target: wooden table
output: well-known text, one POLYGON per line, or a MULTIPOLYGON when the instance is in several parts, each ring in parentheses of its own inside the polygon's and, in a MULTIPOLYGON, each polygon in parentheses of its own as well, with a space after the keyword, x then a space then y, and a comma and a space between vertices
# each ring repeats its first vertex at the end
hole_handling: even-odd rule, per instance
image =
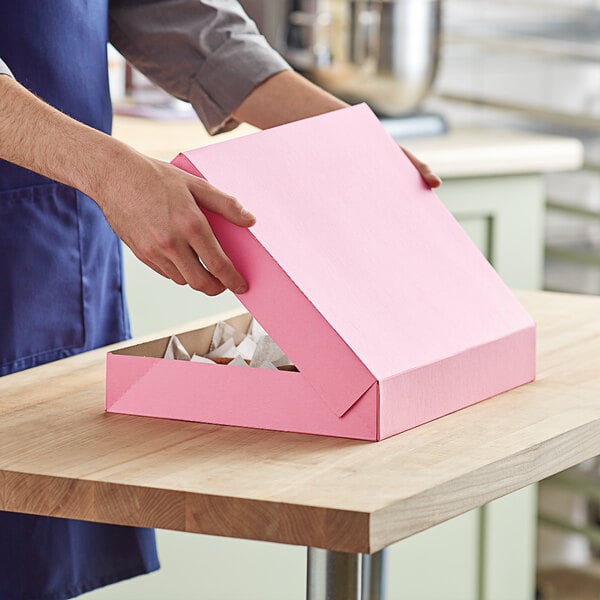
POLYGON ((375 443, 108 414, 103 411, 105 348, 0 379, 0 509, 38 514, 302 545, 333 552, 310 551, 309 598, 360 598, 343 591, 360 581, 360 553, 374 553, 390 544, 576 464, 600 453, 600 298, 535 292, 518 294, 538 323, 539 357, 538 381, 379 443, 375 443), (340 586, 330 594, 332 582, 340 586))

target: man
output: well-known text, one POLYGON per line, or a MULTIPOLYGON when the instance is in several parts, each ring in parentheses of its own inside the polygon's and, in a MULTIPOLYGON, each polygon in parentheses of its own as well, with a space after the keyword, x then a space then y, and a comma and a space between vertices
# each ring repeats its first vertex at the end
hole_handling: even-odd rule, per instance
MULTIPOLYGON (((0 372, 0 376, 128 338, 130 329, 122 292, 120 237, 144 264, 177 283, 214 296, 227 288, 242 294, 248 286, 218 244, 199 207, 219 213, 241 227, 250 227, 255 220, 235 199, 199 179, 139 153, 110 137, 111 109, 107 83, 106 44, 109 40, 136 66, 170 93, 191 103, 211 134, 231 128, 243 120, 263 129, 343 107, 343 103, 299 76, 271 49, 235 1, 217 0, 55 0, 48 2, 21 0, 0 6, 0 160, 0 372)), ((153 531, 0 512, 0 599, 5 600, 59 600, 158 568, 153 531)), ((425 166, 413 159, 432 188, 440 182, 425 166)))

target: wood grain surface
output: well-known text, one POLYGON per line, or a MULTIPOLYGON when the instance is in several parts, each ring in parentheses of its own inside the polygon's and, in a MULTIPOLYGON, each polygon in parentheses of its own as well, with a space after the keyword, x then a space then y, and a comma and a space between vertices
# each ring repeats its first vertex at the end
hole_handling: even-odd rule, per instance
MULTIPOLYGON (((0 509, 321 547, 342 551, 371 552, 564 469, 600 453, 600 298, 533 292, 518 294, 538 323, 539 356, 538 381, 384 441, 376 443, 108 414, 103 411, 105 348, 0 379, 0 509)), ((208 324, 206 320, 182 327, 181 331, 208 324)))

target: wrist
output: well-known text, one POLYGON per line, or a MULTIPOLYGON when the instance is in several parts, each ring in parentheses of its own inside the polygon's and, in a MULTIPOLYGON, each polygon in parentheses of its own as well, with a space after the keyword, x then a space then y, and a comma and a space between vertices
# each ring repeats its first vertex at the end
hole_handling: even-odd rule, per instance
POLYGON ((104 200, 107 196, 106 192, 112 188, 116 182, 126 180, 128 169, 138 153, 127 145, 101 132, 96 132, 83 144, 82 151, 83 159, 78 161, 73 170, 73 182, 69 183, 96 201, 100 207, 104 208, 104 200))

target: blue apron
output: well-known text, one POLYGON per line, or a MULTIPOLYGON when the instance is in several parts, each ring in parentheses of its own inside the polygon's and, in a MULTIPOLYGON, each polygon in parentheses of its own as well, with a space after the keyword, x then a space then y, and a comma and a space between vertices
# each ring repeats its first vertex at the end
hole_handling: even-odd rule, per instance
MULTIPOLYGON (((128 338, 129 326, 122 290, 120 244, 95 203, 80 192, 0 160, 0 376, 128 338)), ((109 0, 8 0, 0 3, 0 55, 12 70, 17 80, 50 104, 74 118, 107 133, 112 128, 106 53, 109 0)), ((149 530, 0 512, 0 600, 62 600, 95 588, 158 568, 153 530, 149 530)))

